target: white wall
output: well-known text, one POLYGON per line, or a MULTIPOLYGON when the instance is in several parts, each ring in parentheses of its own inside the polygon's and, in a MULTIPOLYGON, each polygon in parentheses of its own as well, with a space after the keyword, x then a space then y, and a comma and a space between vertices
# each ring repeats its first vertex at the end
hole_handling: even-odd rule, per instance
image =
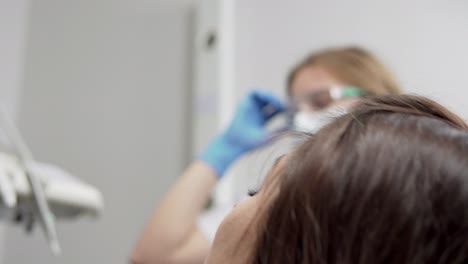
MULTIPOLYGON (((18 99, 21 89, 23 73, 24 45, 25 40, 28 8, 28 1, 24 0, 8 1, 10 0, 0 0, 0 104, 15 117, 18 106, 18 99)), ((5 241, 4 236, 6 227, 4 223, 0 223, 0 263, 8 263, 3 261, 4 249, 5 241)), ((3 143, 4 137, 3 133, 0 133, 0 139, 3 143)))
POLYGON ((396 74, 406 91, 424 94, 439 100, 468 119, 467 99, 468 95, 468 51, 468 2, 463 0, 444 1, 440 0, 417 0, 413 1, 401 0, 376 1, 370 0, 339 1, 335 0, 240 0, 237 3, 237 72, 238 98, 250 88, 257 87, 271 88, 283 94, 286 73, 295 62, 311 51, 332 45, 359 44, 369 48, 382 58, 396 74))
POLYGON ((13 115, 17 113, 18 98, 21 89, 23 73, 23 66, 27 20, 29 2, 25 0, 10 1, 8 0, 0 0, 0 102, 6 106, 7 110, 13 115))
POLYGON ((31 1, 31 4, 23 101, 20 117, 25 136, 37 158, 61 165, 88 182, 100 188, 104 195, 106 207, 102 218, 96 222, 87 219, 58 224, 59 239, 62 243, 64 255, 56 260, 52 257, 39 228, 32 237, 24 236, 22 229, 14 228, 8 229, 5 263, 126 263, 134 243, 146 220, 170 184, 182 170, 187 161, 188 131, 187 119, 189 108, 188 88, 190 83, 190 11, 191 1, 115 0, 100 1, 88 0, 71 1, 53 0, 31 1))

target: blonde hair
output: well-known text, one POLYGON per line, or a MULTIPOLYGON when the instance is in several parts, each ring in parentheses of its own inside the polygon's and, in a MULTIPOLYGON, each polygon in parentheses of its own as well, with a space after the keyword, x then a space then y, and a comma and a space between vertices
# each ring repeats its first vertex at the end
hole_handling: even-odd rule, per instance
POLYGON ((401 93, 399 86, 390 71, 371 52, 359 47, 349 46, 351 47, 332 48, 319 51, 308 56, 293 68, 289 75, 287 80, 288 94, 291 94, 291 87, 295 77, 299 71, 310 66, 317 66, 321 67, 339 80, 348 85, 358 87, 364 90, 370 95, 388 95, 401 93))

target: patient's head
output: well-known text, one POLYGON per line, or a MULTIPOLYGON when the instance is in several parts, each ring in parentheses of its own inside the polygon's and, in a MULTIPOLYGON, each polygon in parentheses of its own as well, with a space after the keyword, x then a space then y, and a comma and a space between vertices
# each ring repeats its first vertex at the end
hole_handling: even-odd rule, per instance
POLYGON ((236 207, 224 221, 217 234, 208 263, 373 263, 468 263, 468 127, 461 119, 436 103, 424 98, 412 96, 390 96, 367 100, 352 111, 321 130, 290 154, 280 159, 268 175, 266 181, 255 196, 236 207))

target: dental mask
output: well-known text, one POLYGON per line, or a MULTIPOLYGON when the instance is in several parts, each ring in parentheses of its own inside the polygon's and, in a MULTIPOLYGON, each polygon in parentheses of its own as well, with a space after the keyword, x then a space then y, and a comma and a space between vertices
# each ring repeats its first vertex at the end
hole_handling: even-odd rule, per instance
POLYGON ((311 133, 313 134, 320 130, 320 129, 334 121, 337 118, 343 115, 347 114, 347 110, 343 108, 332 109, 334 110, 312 112, 300 111, 294 114, 292 122, 293 130, 301 132, 311 133))

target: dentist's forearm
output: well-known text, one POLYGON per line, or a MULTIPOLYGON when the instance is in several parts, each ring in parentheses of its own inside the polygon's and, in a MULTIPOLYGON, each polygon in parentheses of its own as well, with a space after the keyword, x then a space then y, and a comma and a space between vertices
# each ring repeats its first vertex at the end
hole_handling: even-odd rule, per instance
POLYGON ((197 218, 210 198, 211 193, 217 182, 217 176, 214 170, 206 164, 198 160, 190 165, 190 166, 173 186, 162 201, 159 207, 154 213, 149 222, 146 226, 133 253, 135 259, 146 260, 138 262, 145 263, 164 263, 163 259, 168 258, 184 245, 197 228, 196 225, 197 218))

